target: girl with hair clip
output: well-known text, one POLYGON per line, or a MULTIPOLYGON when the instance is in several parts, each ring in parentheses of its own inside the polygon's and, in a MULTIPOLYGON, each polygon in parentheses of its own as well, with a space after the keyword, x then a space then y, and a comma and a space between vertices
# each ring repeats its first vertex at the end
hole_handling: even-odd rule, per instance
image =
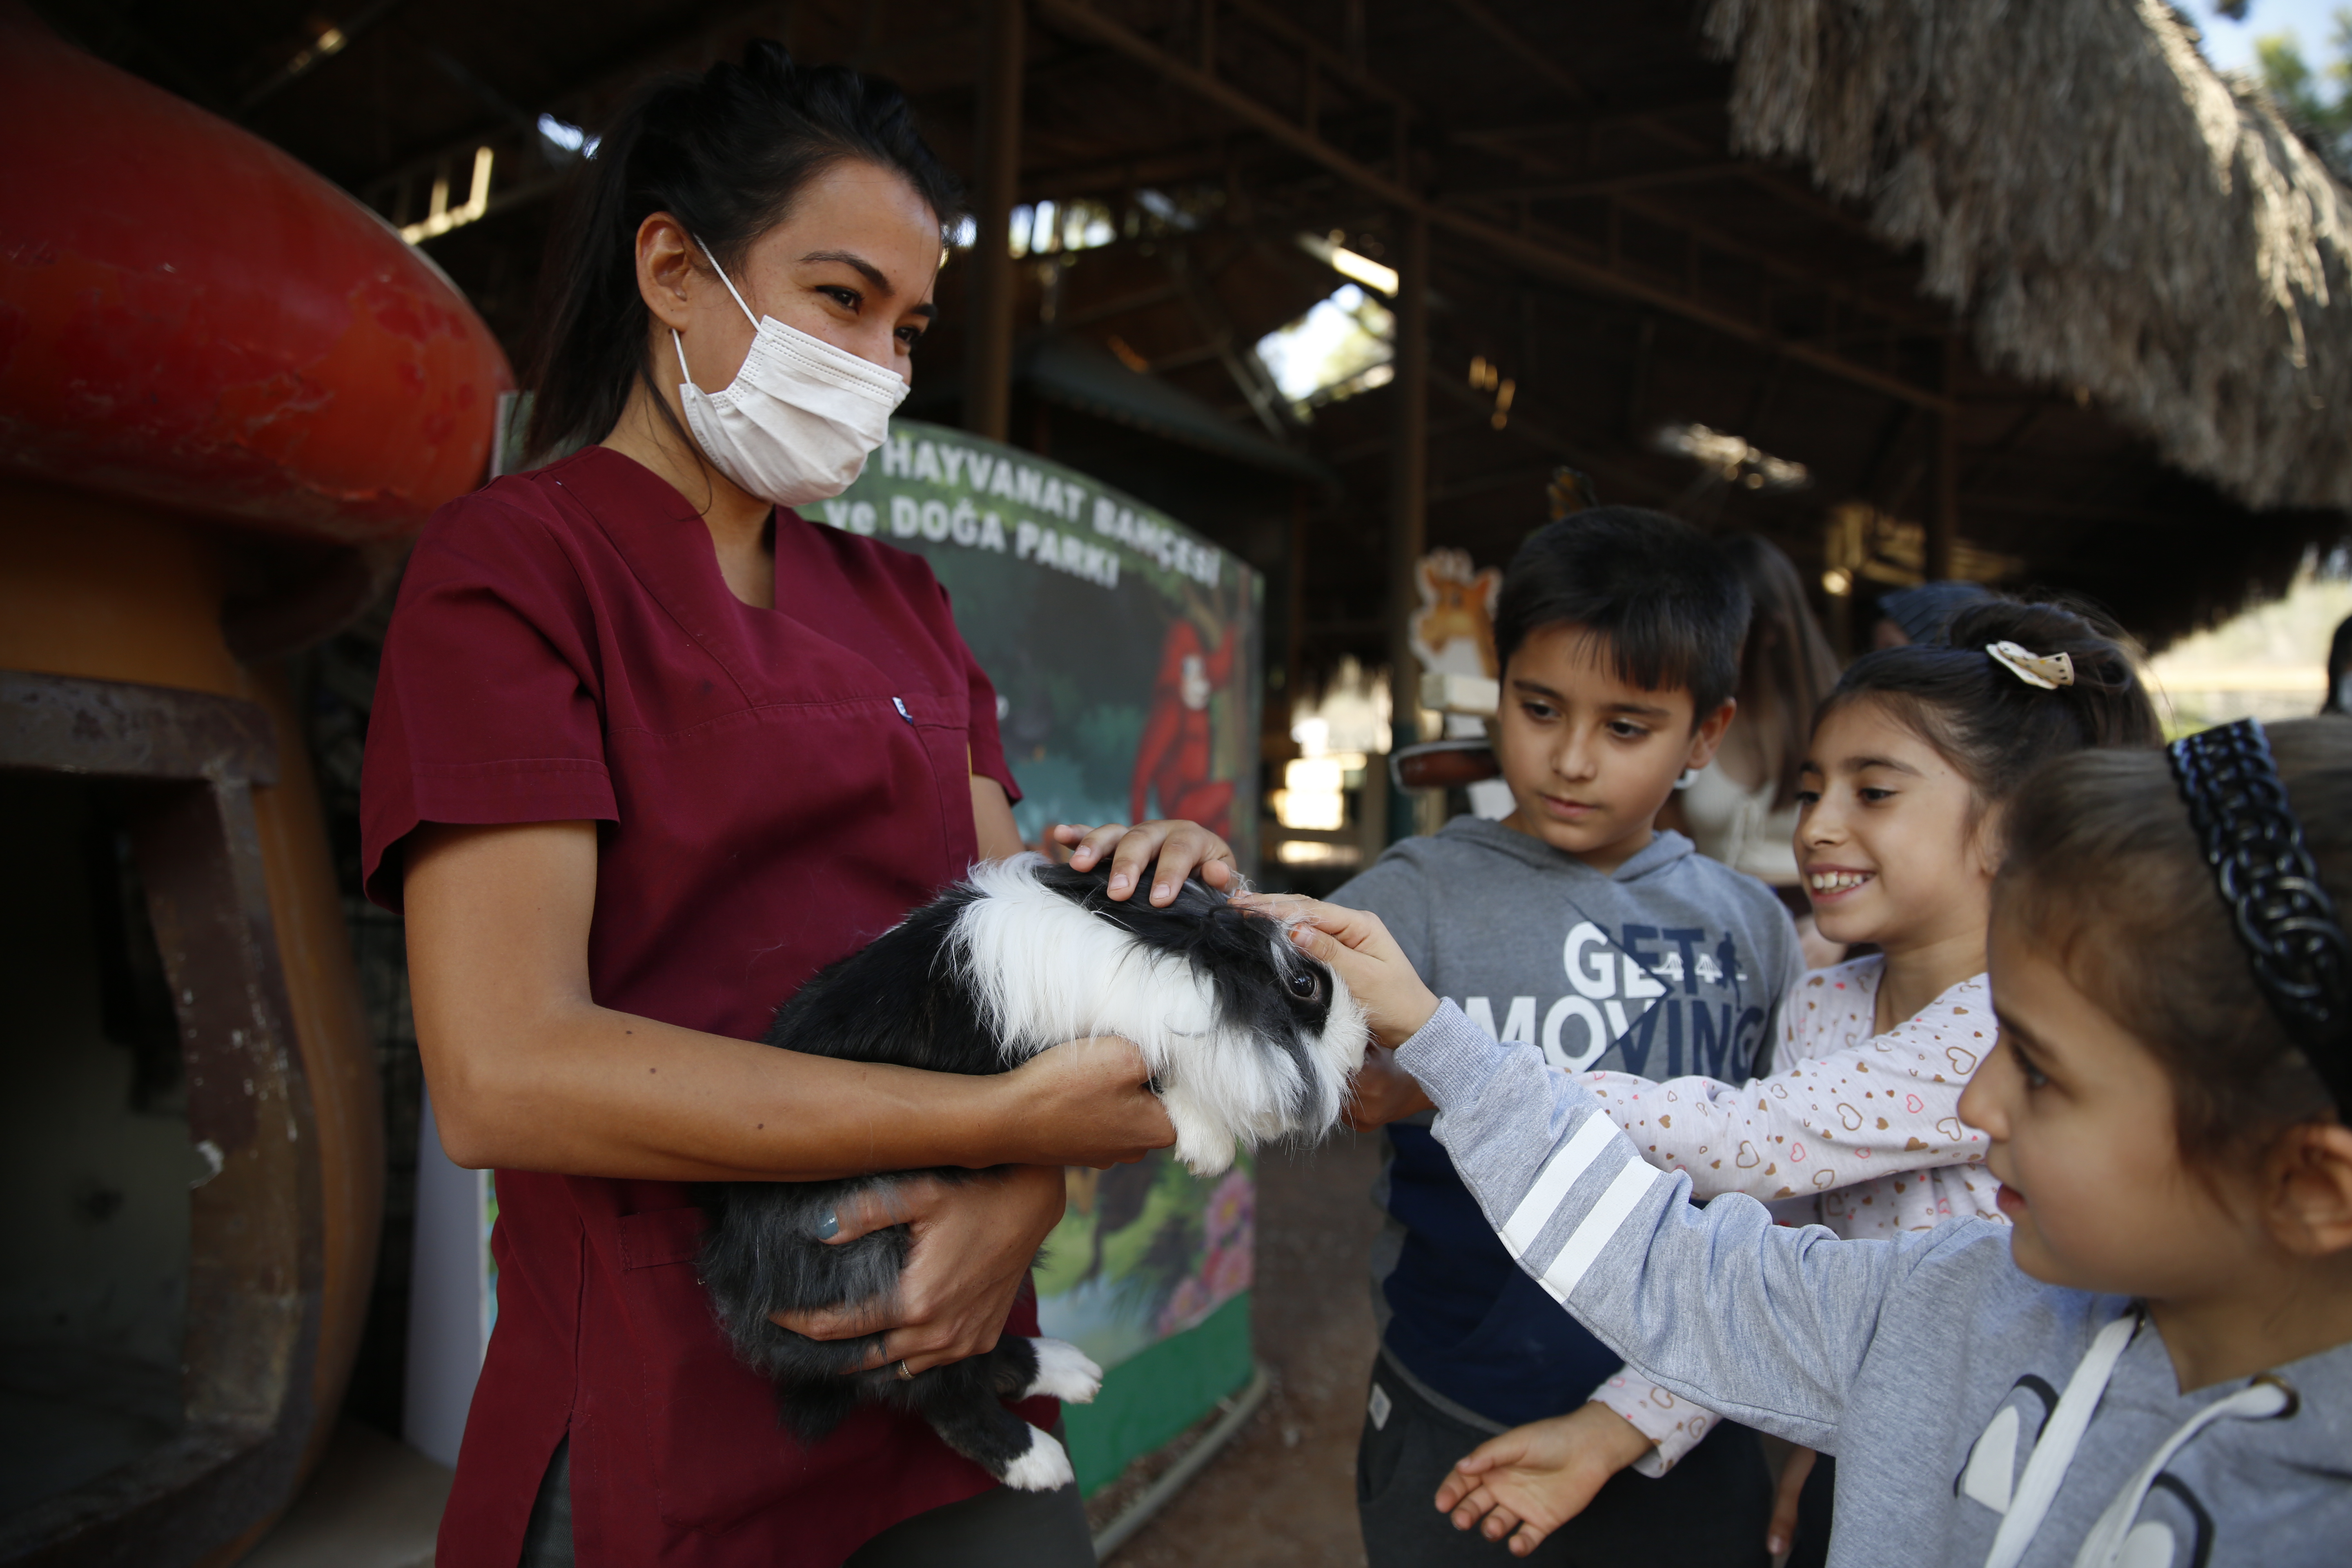
POLYGON ((1434 1127, 1519 1266, 1570 1313, 1663 1386, 1841 1460, 1831 1564, 1986 1564, 1988 1568, 2288 1568, 2340 1563, 2352 1529, 2352 947, 2340 913, 2352 895, 2352 722, 2324 717, 2263 729, 2250 720, 2154 750, 2092 750, 2057 760, 2009 796, 1988 942, 2000 1037, 1958 1105, 1962 1121, 1982 1130, 2006 1226, 1970 1217, 1872 1241, 1776 1225, 1766 1206, 1739 1193, 1692 1209, 1688 1174, 1654 1170, 1591 1090, 1522 1045, 1499 1044, 1428 991, 1373 916, 1304 900, 1265 901, 1313 925, 1300 944, 1335 967, 1441 1111, 1434 1127))
MULTIPOLYGON (((1962 1122, 1957 1102, 1995 1034, 1987 995, 1985 945, 2001 812, 2036 763, 2085 748, 2158 746, 2160 725, 2124 647, 2084 616, 2057 605, 1992 601, 1961 613, 1948 645, 1911 645, 1865 654, 1828 695, 1801 760, 1795 847, 1822 934, 1832 942, 1874 944, 1876 952, 1805 976, 1782 1009, 1773 1073, 1736 1085, 1699 1076, 1656 1081, 1612 1071, 1578 1077, 1653 1165, 1687 1174, 1698 1198, 1739 1192, 1771 1204, 1784 1223, 1823 1225, 1845 1238, 1891 1237, 1961 1216, 2004 1224, 1983 1170, 1984 1136, 1962 1122)), ((1485 1443, 1457 1465, 1435 1500, 1458 1525, 1532 1546, 1588 1500, 1592 1447, 1563 1417, 1518 1428, 1485 1443)), ((1654 1445, 1634 1465, 1660 1475, 1711 1429, 1716 1415, 1628 1372, 1593 1394, 1654 1445)), ((1784 1468, 1767 1547, 1801 1563, 1822 1561, 1830 1510, 1832 1468, 1801 1450, 1784 1468)))
MULTIPOLYGON (((693 1266, 704 1221, 688 1183, 808 1180, 943 1165, 991 1170, 983 1181, 899 1184, 900 1208, 852 1205, 820 1226, 836 1243, 903 1223, 909 1248, 896 1300, 877 1311, 794 1314, 783 1325, 818 1339, 865 1339, 866 1365, 909 1380, 1036 1329, 1030 1265, 1064 1207, 1064 1165, 1129 1162, 1173 1139, 1138 1051, 1121 1040, 1066 1043, 1000 1077, 942 1075, 781 1051, 758 1044, 779 997, 891 927, 974 862, 1020 852, 991 685, 957 634, 946 596, 919 558, 807 521, 793 510, 853 481, 908 389, 958 197, 897 88, 755 41, 737 62, 653 84, 608 127, 551 250, 531 445, 574 453, 450 504, 427 527, 407 567, 384 652, 363 775, 363 864, 370 897, 404 913, 417 1033, 443 1145, 460 1165, 497 1167, 499 1312, 474 1395, 436 1559, 446 1568, 717 1568, 924 1563, 1072 1564, 1094 1561, 1076 1489, 1003 1489, 912 1415, 869 1404, 812 1447, 780 1427, 773 1388, 731 1354, 693 1266)), ((1111 855, 1111 897, 1129 897, 1157 857, 1153 902, 1168 903, 1189 870, 1226 886, 1231 854, 1189 824, 1057 834, 1083 869, 1111 855)), ((1024 1418, 1050 1428, 1056 1410, 1043 1382, 1023 1392, 1024 1418)))

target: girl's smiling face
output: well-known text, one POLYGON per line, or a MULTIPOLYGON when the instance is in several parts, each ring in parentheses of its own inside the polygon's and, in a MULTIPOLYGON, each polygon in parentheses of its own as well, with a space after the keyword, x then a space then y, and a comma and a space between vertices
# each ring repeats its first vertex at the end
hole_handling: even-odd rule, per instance
POLYGON ((1817 726, 1801 771, 1795 850, 1821 934, 1837 943, 1872 942, 1892 951, 1982 933, 1988 921, 1992 869, 1987 821, 1969 782, 1933 746, 1895 718, 1883 700, 1866 696, 1839 704, 1817 726))

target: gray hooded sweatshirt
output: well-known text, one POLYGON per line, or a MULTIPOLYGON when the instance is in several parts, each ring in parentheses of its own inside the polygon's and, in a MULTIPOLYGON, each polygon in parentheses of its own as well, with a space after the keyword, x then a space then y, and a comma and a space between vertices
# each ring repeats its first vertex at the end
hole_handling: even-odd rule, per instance
MULTIPOLYGON (((1667 831, 1611 872, 1599 871, 1533 837, 1467 816, 1433 836, 1404 839, 1333 896, 1336 903, 1378 913, 1423 976, 1490 1035, 1533 1044, 1565 1069, 1603 1068, 1661 1078, 1701 1073, 1738 1082, 1764 1068, 1780 1000, 1802 973, 1797 933, 1776 896, 1761 883, 1694 854, 1689 839, 1667 831)), ((1475 1427, 1496 1429, 1575 1409, 1622 1362, 1564 1315, 1511 1263, 1429 1129, 1426 1111, 1383 1130, 1387 1160, 1376 1195, 1389 1220, 1373 1257, 1375 1313, 1387 1359, 1428 1398, 1475 1427)))
POLYGON ((1889 1241, 1841 1241, 1823 1227, 1779 1227, 1762 1205, 1737 1194, 1692 1208, 1687 1178, 1653 1170, 1584 1090, 1525 1045, 1497 1043, 1448 1002, 1399 1055, 1440 1109, 1433 1129, 1517 1264, 1558 1302, 1654 1382, 1743 1422, 1839 1458, 1830 1560, 1832 1568, 1939 1563, 2014 1568, 2282 1568, 2352 1562, 2352 1345, 2338 1346, 2266 1373, 2182 1394, 2162 1340, 2130 1301, 2040 1284, 2014 1268, 2006 1227, 1966 1219, 1889 1241))

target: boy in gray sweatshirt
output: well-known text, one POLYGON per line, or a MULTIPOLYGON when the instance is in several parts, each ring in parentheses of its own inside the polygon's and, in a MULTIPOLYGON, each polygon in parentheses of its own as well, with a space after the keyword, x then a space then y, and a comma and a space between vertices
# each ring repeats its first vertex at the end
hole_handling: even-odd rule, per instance
MULTIPOLYGON (((1573 515, 1530 538, 1507 574, 1496 617, 1503 690, 1495 746, 1517 807, 1504 823, 1458 817, 1436 836, 1402 841, 1332 900, 1378 914, 1423 975, 1487 1036, 1533 1046, 1559 1068, 1739 1078, 1762 1069, 1780 1000, 1802 973, 1790 917, 1764 885, 1696 855, 1688 839, 1653 826, 1683 769, 1705 766, 1727 726, 1749 605, 1738 576, 1695 529, 1658 514, 1612 507, 1573 515)), ((1574 1411, 1597 1479, 1629 1467, 1538 1550, 1538 1563, 1634 1559, 1704 1565, 1761 1563, 1771 1487, 1753 1433, 1724 1426, 1696 1444, 1688 1403, 1641 1397, 1615 1353, 1566 1314, 1515 1265, 1431 1129, 1427 1100, 1377 1050, 1359 1080, 1351 1123, 1383 1128, 1387 1161, 1375 1197, 1389 1218, 1374 1254, 1374 1307, 1381 1338, 1357 1463, 1360 1516, 1371 1568, 1500 1561, 1496 1545, 1454 1530, 1432 1501, 1454 1463, 1495 1432, 1574 1411)))

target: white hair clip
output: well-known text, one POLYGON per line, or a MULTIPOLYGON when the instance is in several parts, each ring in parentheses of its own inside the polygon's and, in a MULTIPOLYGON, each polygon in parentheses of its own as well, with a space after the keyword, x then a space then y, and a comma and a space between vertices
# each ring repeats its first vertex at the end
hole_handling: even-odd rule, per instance
POLYGON ((1984 651, 1995 661, 2029 685, 2046 689, 2054 689, 2074 684, 2074 674, 2071 656, 2063 652, 2050 656, 2037 656, 2013 641, 2002 641, 1987 646, 1984 651))

